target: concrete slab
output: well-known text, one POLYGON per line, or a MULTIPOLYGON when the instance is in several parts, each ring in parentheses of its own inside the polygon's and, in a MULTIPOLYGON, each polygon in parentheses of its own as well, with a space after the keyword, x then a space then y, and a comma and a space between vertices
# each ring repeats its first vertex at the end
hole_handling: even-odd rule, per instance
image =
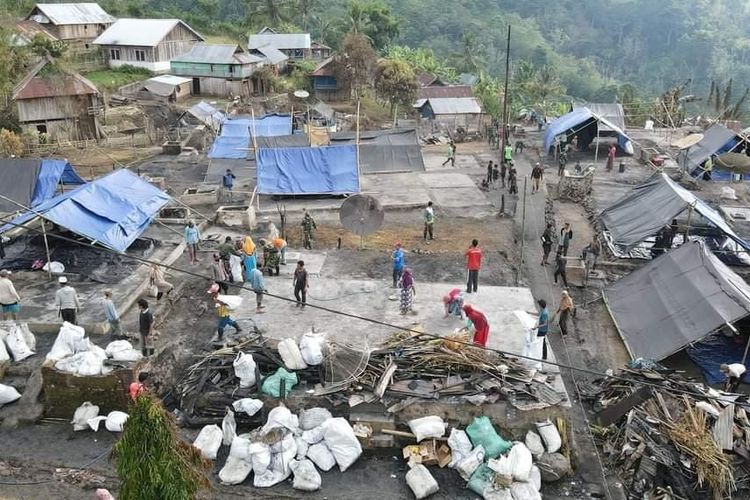
MULTIPOLYGON (((286 277, 291 279, 296 268, 296 264, 298 260, 303 260, 308 273, 312 277, 319 276, 325 263, 326 253, 309 253, 305 250, 300 250, 288 249, 286 255, 287 265, 280 266, 280 273, 279 277, 286 277)), ((266 277, 268 281, 276 277, 266 277)))
POLYGON ((443 188, 472 187, 476 189, 476 185, 472 179, 467 175, 453 171, 441 171, 441 172, 419 173, 419 180, 430 189, 443 188))
POLYGON ((479 207, 485 207, 491 205, 482 192, 475 187, 470 188, 466 187, 448 189, 436 189, 430 190, 431 197, 439 207, 454 208, 479 207))

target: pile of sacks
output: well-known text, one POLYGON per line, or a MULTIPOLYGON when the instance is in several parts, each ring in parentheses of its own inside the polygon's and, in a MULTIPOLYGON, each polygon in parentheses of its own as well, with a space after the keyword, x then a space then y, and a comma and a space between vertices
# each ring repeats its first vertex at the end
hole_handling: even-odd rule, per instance
POLYGON ((74 432, 90 429, 97 433, 101 422, 105 421, 105 428, 111 432, 122 432, 129 415, 120 411, 112 411, 106 416, 99 416, 100 407, 87 401, 77 408, 71 422, 74 432))
MULTIPOLYGON (((562 443, 561 437, 556 427, 549 421, 536 423, 536 431, 528 431, 523 442, 511 442, 504 439, 498 434, 487 416, 476 417, 466 430, 452 429, 447 441, 451 451, 451 460, 448 466, 455 469, 468 484, 468 488, 486 500, 541 500, 541 482, 559 480, 570 468, 569 460, 559 453, 562 443)), ((437 492, 440 488, 427 468, 420 463, 410 464, 411 468, 406 475, 406 481, 417 499, 423 499, 437 492)), ((443 437, 447 426, 437 415, 410 421, 409 426, 418 441, 443 437)))
POLYGON ((119 361, 138 361, 142 356, 140 352, 134 349, 130 342, 123 340, 113 341, 104 349, 96 345, 86 338, 84 328, 64 322, 50 351, 46 356, 46 360, 53 363, 56 369, 81 376, 88 376, 105 375, 111 372, 112 368, 105 365, 104 361, 109 358, 119 361))
MULTIPOLYGON (((10 364, 11 360, 15 362, 19 362, 33 355, 36 349, 36 340, 33 334, 29 329, 27 324, 5 323, 0 329, 0 366, 4 364, 10 364)), ((13 402, 21 398, 21 394, 14 387, 0 383, 0 407, 13 402)))
POLYGON ((343 473, 358 459, 362 452, 361 445, 348 421, 342 418, 333 418, 330 412, 322 407, 303 410, 298 417, 282 404, 270 411, 265 425, 250 432, 238 435, 234 412, 244 412, 251 416, 260 410, 263 403, 257 399, 245 398, 234 402, 224 419, 221 427, 214 425, 204 426, 193 444, 206 459, 215 460, 221 445, 230 447, 228 458, 219 473, 222 484, 234 485, 244 482, 250 473, 254 472, 253 483, 254 487, 270 487, 283 481, 293 475, 293 488, 305 491, 317 491, 321 485, 321 477, 316 467, 324 471, 330 471, 336 464, 343 473))

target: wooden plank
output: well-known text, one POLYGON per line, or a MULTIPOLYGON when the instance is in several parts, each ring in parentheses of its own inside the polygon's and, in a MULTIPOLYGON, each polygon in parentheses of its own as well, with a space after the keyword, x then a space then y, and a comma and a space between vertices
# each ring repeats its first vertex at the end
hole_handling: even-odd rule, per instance
POLYGON ((714 438, 718 446, 723 450, 733 450, 733 444, 734 440, 733 436, 734 416, 734 404, 732 403, 721 411, 714 425, 712 432, 714 438))
POLYGON ((598 413, 596 419, 598 425, 607 426, 617 421, 631 409, 650 399, 652 395, 649 387, 642 387, 634 393, 598 413))

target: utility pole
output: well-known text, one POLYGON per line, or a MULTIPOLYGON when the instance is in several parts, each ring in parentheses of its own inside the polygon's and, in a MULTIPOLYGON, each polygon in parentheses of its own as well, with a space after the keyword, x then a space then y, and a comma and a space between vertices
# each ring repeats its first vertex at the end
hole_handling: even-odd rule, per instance
POLYGON ((501 123, 502 128, 501 129, 502 134, 500 152, 501 162, 504 158, 504 152, 506 144, 506 139, 509 133, 507 129, 508 121, 507 111, 508 103, 508 88, 509 82, 510 60, 511 25, 508 25, 508 31, 506 53, 505 76, 502 114, 501 123))

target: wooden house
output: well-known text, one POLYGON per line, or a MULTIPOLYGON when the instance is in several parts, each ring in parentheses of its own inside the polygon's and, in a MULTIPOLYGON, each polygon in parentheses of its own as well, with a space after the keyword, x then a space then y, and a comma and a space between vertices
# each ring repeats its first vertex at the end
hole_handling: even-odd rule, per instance
POLYGON ((486 115, 482 109, 480 102, 474 97, 440 97, 436 98, 419 99, 414 105, 423 120, 428 120, 433 129, 445 128, 454 130, 460 127, 470 132, 483 130, 486 119, 486 115))
POLYGON ((119 19, 93 42, 105 49, 107 59, 110 67, 129 65, 145 68, 154 72, 166 72, 170 70, 170 60, 186 53, 197 43, 205 40, 202 36, 181 20, 175 19, 119 19))
POLYGON ((198 43, 192 47, 190 51, 171 60, 171 73, 179 76, 192 78, 192 94, 197 95, 231 96, 249 96, 253 91, 253 86, 252 76, 255 69, 265 64, 266 58, 246 53, 239 45, 198 43))
POLYGON ((65 41, 71 44, 74 49, 89 49, 89 45, 109 27, 115 22, 115 18, 110 15, 96 3, 46 3, 35 5, 31 12, 26 16, 25 20, 35 23, 58 40, 65 41))
POLYGON ((340 84, 335 75, 333 69, 334 57, 330 57, 321 62, 311 74, 313 91, 315 96, 319 99, 325 101, 348 101, 351 97, 351 86, 340 84))
POLYGON ((279 33, 269 28, 265 28, 258 33, 249 36, 248 45, 248 50, 252 51, 261 47, 268 46, 275 48, 288 56, 290 61, 317 59, 321 59, 331 55, 331 48, 322 44, 316 42, 314 47, 309 33, 279 33))
POLYGON ((16 105, 20 124, 24 132, 39 134, 40 140, 51 142, 99 138, 99 130, 98 117, 103 108, 98 90, 90 81, 78 74, 61 68, 50 58, 44 58, 34 67, 14 89, 12 97, 16 105))

